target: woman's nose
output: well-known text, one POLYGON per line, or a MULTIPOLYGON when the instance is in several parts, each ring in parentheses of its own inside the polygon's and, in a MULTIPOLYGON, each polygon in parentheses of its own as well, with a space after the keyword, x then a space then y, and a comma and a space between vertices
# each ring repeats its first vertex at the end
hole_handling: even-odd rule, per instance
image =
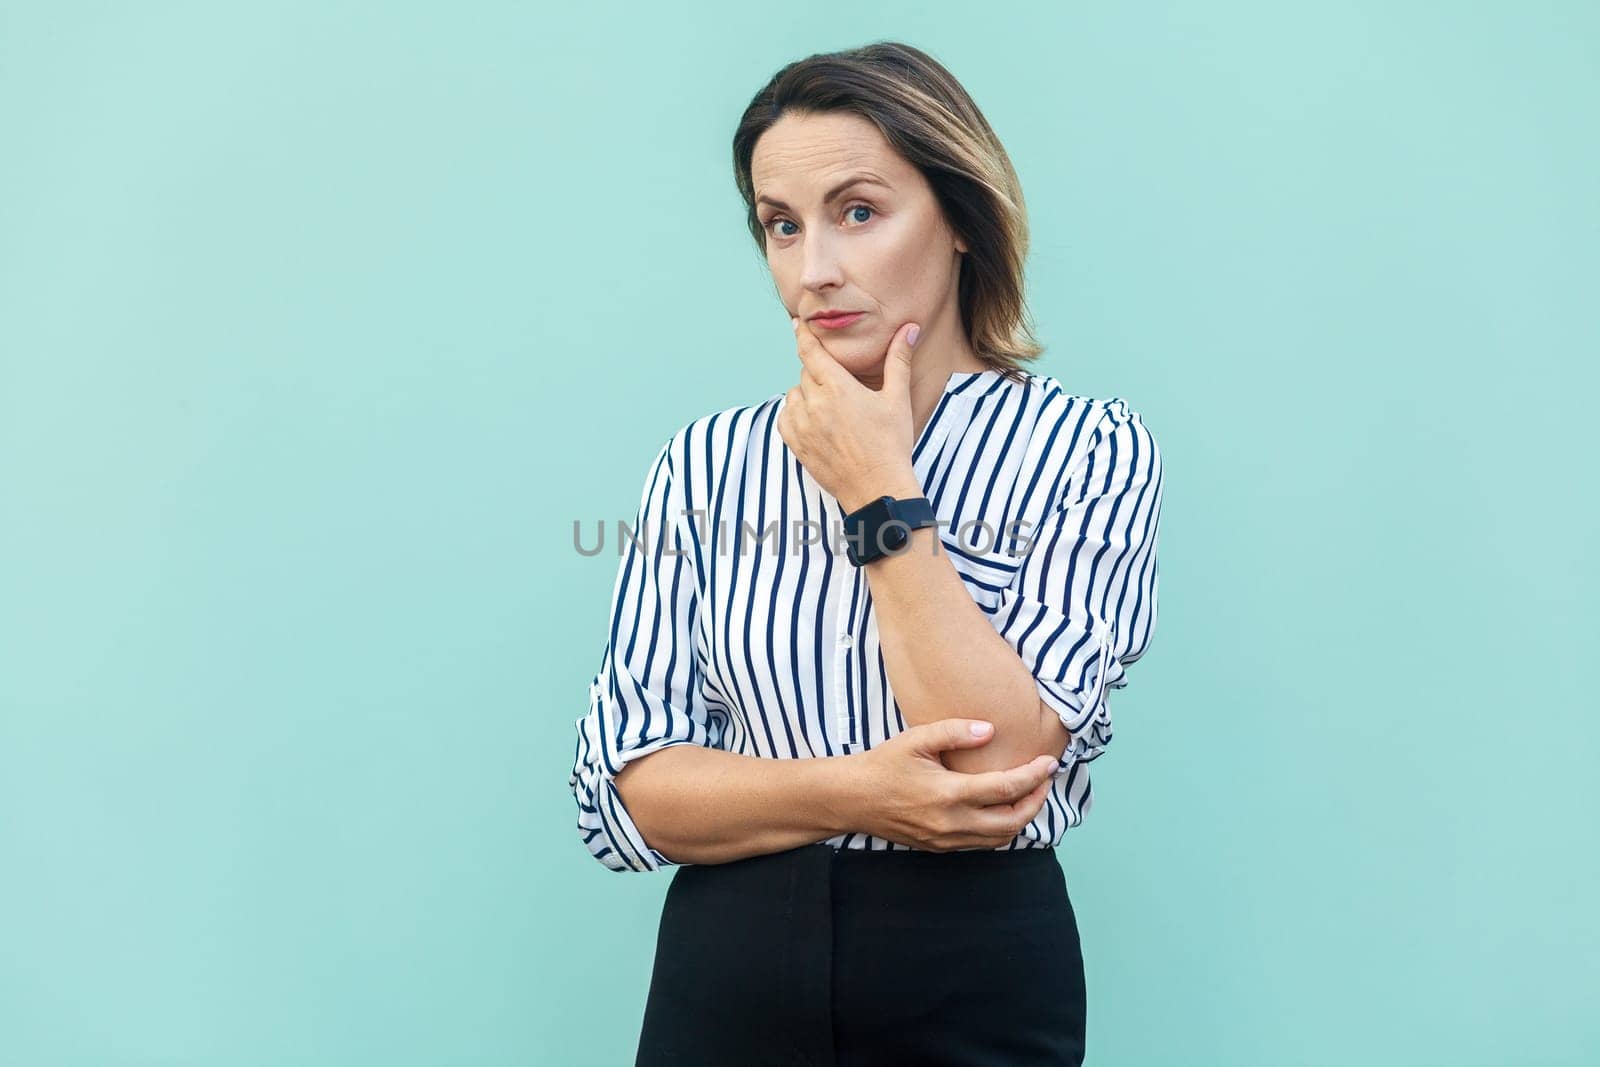
POLYGON ((840 277, 839 257, 829 241, 823 238, 816 238, 808 241, 802 251, 801 281, 803 285, 814 288, 820 286, 839 283, 840 277))

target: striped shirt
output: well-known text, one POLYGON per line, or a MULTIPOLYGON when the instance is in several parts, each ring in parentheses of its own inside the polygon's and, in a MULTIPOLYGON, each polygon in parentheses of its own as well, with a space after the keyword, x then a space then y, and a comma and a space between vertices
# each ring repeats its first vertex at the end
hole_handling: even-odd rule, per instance
MULTIPOLYGON (((846 557, 842 506, 802 468, 776 428, 787 394, 699 417, 672 434, 651 462, 632 530, 623 531, 607 641, 589 688, 588 713, 579 719, 570 785, 577 801, 579 834, 594 857, 611 870, 646 871, 677 864, 644 841, 612 780, 626 762, 675 744, 698 744, 765 758, 832 756, 866 751, 906 728, 885 671, 868 577, 846 557)), ((1096 400, 1070 394, 1051 376, 988 370, 953 373, 914 446, 911 464, 939 520, 938 540, 979 607, 1035 676, 1043 702, 1058 713, 1072 735, 1041 811, 1006 848, 1050 848, 1092 808, 1088 766, 1113 738, 1108 691, 1126 686, 1125 669, 1148 648, 1157 615, 1157 537, 1162 489, 1161 454, 1140 416, 1120 398, 1096 400)), ((825 842, 837 848, 888 850, 910 847, 861 832, 846 832, 825 842)))

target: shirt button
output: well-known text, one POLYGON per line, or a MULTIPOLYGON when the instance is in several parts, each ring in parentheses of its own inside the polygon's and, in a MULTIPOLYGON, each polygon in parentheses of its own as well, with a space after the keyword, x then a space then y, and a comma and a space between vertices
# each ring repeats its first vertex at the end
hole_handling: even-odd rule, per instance
POLYGON ((841 646, 848 645, 852 642, 853 638, 850 633, 842 633, 839 637, 839 643, 841 646))

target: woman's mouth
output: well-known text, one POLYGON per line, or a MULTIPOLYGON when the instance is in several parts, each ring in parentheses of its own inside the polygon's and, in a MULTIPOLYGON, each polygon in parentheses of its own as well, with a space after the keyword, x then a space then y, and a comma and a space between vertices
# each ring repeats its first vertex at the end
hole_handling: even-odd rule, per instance
POLYGON ((828 329, 840 329, 850 326, 864 316, 863 311, 835 316, 819 316, 808 320, 813 324, 828 329))

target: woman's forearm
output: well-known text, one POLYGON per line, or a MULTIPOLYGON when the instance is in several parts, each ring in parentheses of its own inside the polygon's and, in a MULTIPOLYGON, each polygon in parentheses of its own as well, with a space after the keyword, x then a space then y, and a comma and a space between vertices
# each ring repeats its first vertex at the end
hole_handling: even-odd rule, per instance
POLYGON ((994 724, 994 738, 981 748, 946 751, 941 758, 949 769, 965 773, 1011 769, 1044 754, 1060 757, 1071 737, 1059 717, 1041 698, 1038 685, 1017 654, 986 619, 941 546, 932 545, 938 530, 927 528, 916 531, 905 553, 868 564, 886 676, 908 726, 953 717, 981 718, 994 724))
MULTIPOLYGON (((1015 652, 983 614, 939 541, 938 528, 926 527, 911 532, 909 544, 900 552, 865 565, 865 572, 871 589, 886 674, 908 727, 950 717, 982 718, 994 724, 994 739, 980 748, 948 751, 942 757, 947 768, 966 773, 1010 769, 1046 753, 1059 757, 1071 738, 1059 717, 1041 699, 1037 683, 1015 652)), ((881 491, 912 498, 923 493, 908 471, 903 482, 881 491)))
POLYGON ((676 863, 715 864, 798 847, 858 829, 856 814, 862 802, 858 755, 786 759, 749 756, 692 744, 675 744, 627 763, 614 781, 632 820, 649 845, 676 863))

